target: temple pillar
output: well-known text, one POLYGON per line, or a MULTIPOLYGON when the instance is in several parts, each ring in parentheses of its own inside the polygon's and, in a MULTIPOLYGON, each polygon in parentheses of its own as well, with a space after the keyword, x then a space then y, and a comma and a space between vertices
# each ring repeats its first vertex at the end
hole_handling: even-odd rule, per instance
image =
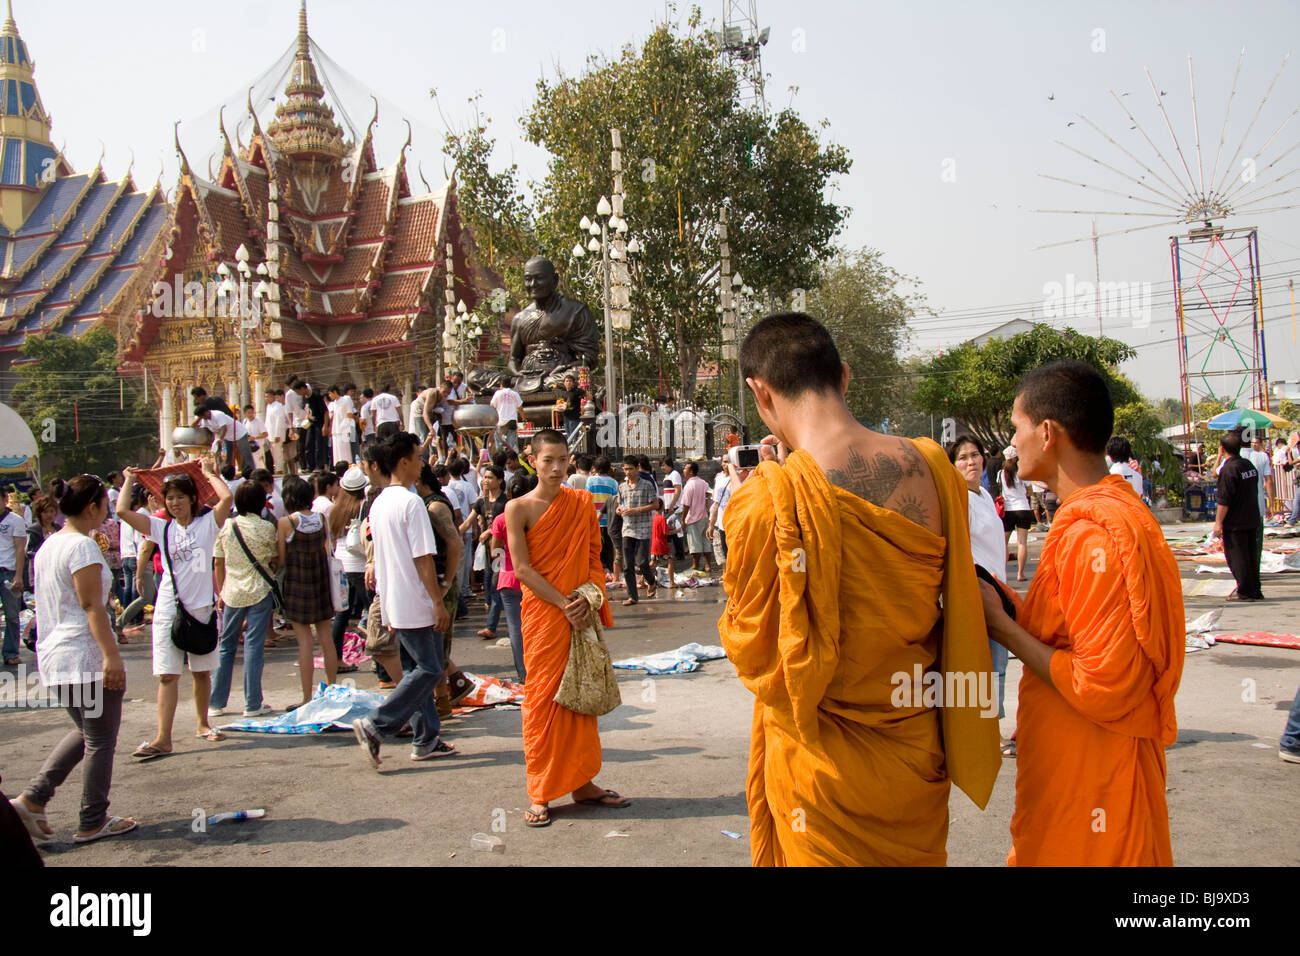
POLYGON ((265 406, 265 384, 261 377, 255 372, 252 373, 253 402, 255 414, 260 417, 264 412, 265 406))
POLYGON ((159 426, 160 448, 166 453, 170 453, 172 449, 172 430, 174 426, 173 401, 172 386, 164 385, 161 391, 161 407, 159 417, 159 426))

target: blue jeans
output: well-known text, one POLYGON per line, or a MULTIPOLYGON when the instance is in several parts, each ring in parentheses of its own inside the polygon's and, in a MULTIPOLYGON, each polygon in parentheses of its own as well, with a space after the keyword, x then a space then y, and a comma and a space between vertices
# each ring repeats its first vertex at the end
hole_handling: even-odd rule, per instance
POLYGON ((1280 749, 1300 754, 1300 690, 1297 690, 1284 731, 1280 739, 1279 745, 1280 749))
POLYGON ((19 617, 21 605, 21 596, 12 592, 10 588, 15 572, 11 569, 0 569, 0 602, 3 606, 5 625, 2 649, 3 659, 7 660, 19 657, 19 617))
POLYGON ((503 605, 513 652, 514 661, 519 682, 524 684, 526 676, 523 654, 523 643, 521 619, 522 592, 518 588, 507 588, 498 589, 499 599, 503 605))
POLYGON ((493 570, 490 563, 488 567, 484 572, 484 590, 489 606, 485 629, 495 632, 504 608, 500 594, 497 588, 497 572, 493 570))
POLYGON ((995 690, 998 707, 998 718, 1005 717, 1004 703, 1005 693, 1006 672, 1008 663, 1008 651, 1004 646, 990 639, 989 643, 992 662, 992 671, 995 677, 995 690))
POLYGON ((123 608, 128 607, 138 595, 135 586, 135 581, 138 565, 138 558, 123 558, 122 578, 123 576, 120 598, 120 602, 123 608))
POLYGON ((438 740, 440 725, 433 694, 443 676, 442 637, 433 627, 412 629, 393 628, 401 647, 404 672, 400 681, 384 702, 367 716, 381 735, 388 736, 396 733, 409 721, 414 734, 413 746, 421 749, 433 746, 438 740))
POLYGON ((244 645, 244 670, 243 674, 245 710, 258 710, 263 704, 261 681, 263 668, 265 639, 274 609, 274 598, 269 592, 262 601, 247 607, 225 607, 219 649, 218 667, 213 682, 210 701, 212 707, 224 708, 228 702, 234 664, 242 625, 247 624, 244 645))

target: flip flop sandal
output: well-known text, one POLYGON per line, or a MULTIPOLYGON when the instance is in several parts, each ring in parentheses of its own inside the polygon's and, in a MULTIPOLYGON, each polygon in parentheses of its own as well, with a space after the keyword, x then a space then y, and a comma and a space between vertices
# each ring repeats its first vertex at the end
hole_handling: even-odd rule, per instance
POLYGON ((89 835, 74 835, 74 843, 82 844, 96 841, 103 838, 115 836, 130 832, 138 827, 138 822, 124 818, 114 816, 109 818, 99 830, 89 835), (126 827, 120 825, 130 822, 126 827))
POLYGON ((203 732, 196 733, 196 738, 203 739, 213 742, 227 739, 225 735, 219 730, 213 729, 205 733, 203 732))
POLYGON ((40 842, 46 842, 52 839, 54 835, 52 829, 48 832, 42 829, 42 824, 49 826, 45 811, 38 813, 29 810, 17 799, 11 799, 9 802, 22 821, 33 840, 40 842))
POLYGON ((611 808, 624 808, 631 805, 631 801, 623 797, 613 790, 606 789, 601 797, 588 798, 574 801, 575 803, 585 805, 596 805, 611 808), (610 797, 619 802, 608 802, 610 797))
POLYGON ((141 763, 150 760, 169 755, 173 752, 163 750, 145 741, 130 755, 141 763))
POLYGON ((552 822, 549 815, 549 808, 544 808, 540 814, 536 814, 529 810, 525 811, 525 817, 524 821, 527 827, 538 828, 548 827, 552 822), (538 818, 533 820, 527 819, 530 815, 538 818))

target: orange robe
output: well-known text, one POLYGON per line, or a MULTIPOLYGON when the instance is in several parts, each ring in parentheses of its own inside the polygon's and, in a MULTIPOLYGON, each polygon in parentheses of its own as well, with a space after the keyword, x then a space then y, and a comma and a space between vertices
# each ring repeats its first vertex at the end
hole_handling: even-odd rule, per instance
POLYGON ((728 549, 725 583, 729 601, 718 627, 725 650, 755 700, 747 792, 754 865, 944 865, 951 780, 984 807, 1000 767, 997 709, 989 649, 969 541, 966 488, 940 448, 929 440, 916 440, 939 489, 943 536, 834 486, 807 452, 795 452, 782 465, 764 461, 733 495, 724 518, 728 549), (899 674, 911 679, 932 670, 967 672, 985 689, 985 708, 972 692, 966 706, 927 706, 920 688, 896 701, 899 674))
MULTIPOLYGON (((602 764, 596 717, 578 714, 553 702, 569 657, 572 628, 562 609, 541 599, 524 585, 522 604, 523 653, 527 679, 522 721, 528 795, 535 803, 546 803, 575 790, 594 778, 602 764)), ((530 565, 562 594, 568 594, 586 582, 596 584, 604 591, 606 579, 600 559, 601 543, 598 520, 589 492, 564 487, 526 536, 530 565)), ((600 618, 605 627, 613 624, 608 602, 601 607, 600 618)))
POLYGON ((1174 702, 1185 656, 1183 603, 1177 564, 1156 521, 1124 478, 1113 474, 1063 500, 1042 550, 1038 568, 1018 619, 1028 632, 1057 649, 1050 660, 1052 687, 1026 669, 1019 687, 1016 797, 1011 829, 1013 848, 1007 860, 1011 865, 1172 866, 1166 795, 1165 749, 1177 736, 1174 702))

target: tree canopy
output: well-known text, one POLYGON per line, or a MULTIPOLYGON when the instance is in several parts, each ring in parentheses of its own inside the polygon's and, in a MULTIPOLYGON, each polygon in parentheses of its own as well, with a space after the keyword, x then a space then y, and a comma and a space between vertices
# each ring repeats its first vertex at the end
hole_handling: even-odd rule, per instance
POLYGON ((843 361, 849 363, 851 374, 846 400, 855 417, 877 428, 898 403, 906 377, 898 355, 907 340, 909 320, 924 306, 924 298, 907 288, 916 282, 883 263, 880 251, 864 249, 853 252, 838 250, 818 267, 812 291, 807 294, 807 312, 825 325, 833 336, 843 361))
POLYGON ((523 256, 530 245, 555 261, 567 291, 599 313, 602 287, 591 257, 574 260, 569 250, 588 239, 577 230, 580 219, 594 215, 598 200, 612 193, 611 128, 621 131, 625 220, 644 251, 633 265, 631 333, 624 336, 621 351, 628 390, 665 379, 679 381, 685 398, 693 396, 698 365, 721 349, 718 222, 724 205, 728 208, 731 269, 766 302, 783 301, 815 284, 819 262, 827 257, 849 211, 826 198, 832 176, 849 171, 851 162, 844 148, 827 143, 790 108, 770 118, 739 103, 736 74, 718 59, 711 40, 698 30, 701 15, 696 9, 686 35, 676 35, 666 23, 656 28, 639 49, 628 45, 615 60, 591 56, 581 75, 538 80, 536 99, 521 119, 526 137, 551 153, 546 177, 535 186, 535 210, 523 203, 513 168, 493 175, 487 163, 492 141, 477 116, 469 131, 448 137, 448 150, 458 161, 461 201, 471 222, 486 228, 503 255, 523 256))
POLYGON ((44 470, 55 469, 63 477, 84 473, 104 475, 121 467, 154 459, 158 443, 158 425, 154 409, 143 399, 136 381, 118 376, 115 337, 109 329, 100 327, 78 338, 52 333, 28 337, 20 352, 31 362, 16 366, 21 378, 11 396, 13 406, 28 423, 38 441, 44 470))
POLYGON ((912 400, 917 410, 955 419, 967 427, 990 448, 1000 449, 1009 443, 1014 431, 1010 418, 1016 387, 1025 374, 1044 364, 1061 359, 1080 359, 1098 369, 1108 381, 1113 404, 1117 407, 1142 399, 1132 384, 1117 371, 1120 363, 1136 355, 1136 349, 1118 340, 1084 335, 1070 328, 1059 330, 1043 323, 1009 338, 994 338, 979 346, 968 342, 938 355, 923 366, 912 400))

